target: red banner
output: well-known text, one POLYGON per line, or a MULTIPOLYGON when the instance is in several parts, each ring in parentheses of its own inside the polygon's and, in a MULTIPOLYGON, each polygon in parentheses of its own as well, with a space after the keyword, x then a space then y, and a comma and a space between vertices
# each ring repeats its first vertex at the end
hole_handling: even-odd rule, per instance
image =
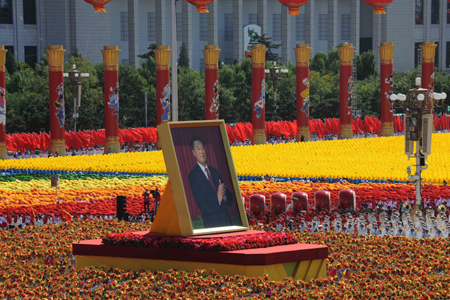
POLYGON ((5 149, 6 137, 6 93, 5 74, 5 70, 4 66, 0 66, 0 147, 1 149, 5 149))
POLYGON ((219 119, 219 85, 218 72, 218 68, 217 64, 207 64, 205 70, 205 120, 215 120, 219 119))
POLYGON ((104 86, 105 88, 104 92, 105 108, 105 137, 107 142, 119 142, 117 141, 119 134, 119 80, 118 69, 111 66, 105 66, 105 72, 104 76, 105 80, 104 86))
POLYGON ((63 69, 53 68, 56 70, 52 70, 52 67, 49 67, 49 88, 50 110, 50 133, 52 144, 56 142, 58 146, 64 145, 65 133, 65 109, 64 88, 63 69))
POLYGON ((253 135, 263 135, 265 131, 265 83, 265 69, 264 64, 254 63, 252 69, 252 115, 253 135))
POLYGON ((340 131, 345 130, 352 130, 352 102, 353 92, 352 69, 352 64, 342 64, 341 62, 340 69, 340 131))
POLYGON ((298 132, 305 131, 309 131, 309 115, 310 111, 309 104, 310 106, 309 89, 309 65, 301 65, 300 67, 297 63, 297 68, 296 70, 297 74, 296 78, 297 90, 297 122, 298 132))
POLYGON ((380 79, 381 97, 380 101, 381 111, 380 115, 381 119, 381 123, 391 127, 393 126, 393 113, 394 109, 393 107, 393 103, 390 99, 390 97, 393 93, 393 86, 394 82, 393 77, 393 65, 392 61, 389 63, 381 64, 380 75, 380 79))
POLYGON ((156 74, 157 80, 156 86, 157 100, 156 106, 157 114, 157 125, 165 123, 170 121, 170 113, 171 109, 170 104, 170 95, 171 91, 170 84, 170 71, 168 66, 163 65, 164 68, 157 68, 156 74))

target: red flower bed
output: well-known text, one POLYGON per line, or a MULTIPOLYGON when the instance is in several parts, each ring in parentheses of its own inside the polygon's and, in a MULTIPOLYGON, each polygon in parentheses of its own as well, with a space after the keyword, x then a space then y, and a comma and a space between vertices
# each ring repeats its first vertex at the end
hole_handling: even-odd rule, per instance
POLYGON ((106 245, 144 247, 163 249, 193 250, 200 251, 211 251, 215 252, 224 251, 231 251, 247 249, 264 248, 298 243, 298 239, 291 233, 279 232, 269 232, 262 234, 256 234, 241 236, 236 236, 220 238, 204 239, 196 239, 176 237, 170 237, 148 236, 135 234, 130 232, 115 234, 109 234, 101 240, 106 245))

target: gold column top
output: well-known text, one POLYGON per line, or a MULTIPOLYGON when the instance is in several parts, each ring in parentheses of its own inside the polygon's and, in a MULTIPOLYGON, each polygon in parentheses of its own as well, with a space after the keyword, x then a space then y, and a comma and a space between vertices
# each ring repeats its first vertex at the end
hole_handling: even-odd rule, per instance
POLYGON ((379 47, 381 64, 390 64, 393 62, 394 52, 395 47, 392 42, 382 42, 379 47))
POLYGON ((101 51, 103 55, 103 62, 105 66, 116 65, 120 64, 119 63, 119 53, 122 51, 118 49, 118 46, 104 46, 103 50, 101 50, 101 51))
POLYGON ((340 61, 343 62, 352 62, 353 60, 353 53, 355 49, 351 43, 342 43, 338 48, 340 61))
POLYGON ((204 57, 205 64, 218 64, 219 60, 219 54, 221 50, 220 48, 219 50, 217 45, 205 45, 205 49, 203 49, 204 57))
POLYGON ((55 66, 62 67, 64 64, 64 57, 66 50, 64 50, 62 45, 49 45, 47 50, 46 48, 46 53, 48 57, 48 62, 49 66, 55 66))
POLYGON ((156 49, 155 51, 154 49, 155 55, 155 60, 157 65, 170 65, 171 53, 170 47, 167 45, 158 45, 156 49))
POLYGON ((421 50, 421 54, 423 59, 423 62, 428 62, 426 61, 433 60, 434 62, 435 56, 435 50, 437 46, 438 45, 433 42, 435 41, 424 41, 420 46, 421 50))
POLYGON ((309 63, 310 57, 311 47, 310 49, 309 44, 297 44, 295 49, 294 47, 294 49, 296 56, 296 62, 299 63, 309 63))
POLYGON ((5 66, 6 59, 6 55, 8 51, 8 50, 5 49, 4 45, 0 45, 0 66, 5 66))
POLYGON ((253 45, 251 49, 251 51, 252 63, 261 64, 265 64, 266 53, 267 49, 266 50, 265 45, 253 45))

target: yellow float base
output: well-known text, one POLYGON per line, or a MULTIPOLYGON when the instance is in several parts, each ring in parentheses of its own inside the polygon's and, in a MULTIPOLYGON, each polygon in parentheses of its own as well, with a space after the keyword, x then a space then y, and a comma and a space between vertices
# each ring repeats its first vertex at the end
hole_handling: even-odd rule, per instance
POLYGON ((146 270, 168 272, 170 269, 181 270, 188 272, 192 272, 199 269, 203 269, 208 272, 213 269, 222 275, 227 275, 231 276, 238 275, 254 278, 262 277, 268 273, 271 281, 281 281, 287 277, 292 277, 296 280, 301 280, 308 281, 315 278, 325 278, 327 267, 326 259, 321 259, 266 265, 240 265, 212 263, 148 259, 98 256, 91 256, 77 255, 75 262, 76 268, 82 268, 92 266, 100 267, 103 266, 135 271, 146 270))

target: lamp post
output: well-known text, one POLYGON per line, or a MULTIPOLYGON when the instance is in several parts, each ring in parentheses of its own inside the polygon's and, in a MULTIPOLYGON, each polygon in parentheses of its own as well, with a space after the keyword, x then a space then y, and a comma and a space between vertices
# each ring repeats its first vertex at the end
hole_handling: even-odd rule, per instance
POLYGON ((435 107, 442 107, 444 101, 448 96, 444 93, 429 93, 428 89, 421 88, 421 78, 417 77, 415 81, 416 88, 408 91, 408 95, 400 94, 391 94, 390 99, 393 103, 394 107, 403 108, 405 113, 405 154, 408 155, 408 160, 412 157, 416 157, 415 174, 411 176, 411 166, 407 167, 408 178, 414 180, 416 188, 416 204, 412 216, 414 217, 422 204, 421 177, 421 172, 427 169, 426 159, 431 153, 431 141, 433 129, 433 116, 432 112, 435 107), (414 144, 416 145, 414 154, 414 144))
POLYGON ((171 29, 172 51, 172 116, 171 120, 177 123, 178 119, 178 91, 177 68, 177 38, 176 15, 176 0, 172 0, 171 8, 172 8, 171 14, 172 24, 171 29))
POLYGON ((276 109, 277 110, 278 110, 277 99, 277 93, 276 95, 277 89, 277 85, 278 81, 282 79, 282 75, 288 73, 288 69, 282 69, 278 67, 276 61, 273 62, 273 66, 272 68, 268 70, 266 68, 265 73, 271 74, 270 75, 270 76, 273 81, 274 97, 274 101, 276 109))
POLYGON ((64 77, 69 77, 73 90, 74 108, 74 112, 72 117, 75 119, 74 126, 74 131, 76 131, 76 127, 77 119, 79 116, 77 109, 79 109, 81 105, 81 93, 82 79, 85 78, 89 78, 89 74, 87 73, 82 73, 76 69, 76 65, 74 63, 73 68, 73 70, 67 74, 68 73, 64 73, 64 77))

